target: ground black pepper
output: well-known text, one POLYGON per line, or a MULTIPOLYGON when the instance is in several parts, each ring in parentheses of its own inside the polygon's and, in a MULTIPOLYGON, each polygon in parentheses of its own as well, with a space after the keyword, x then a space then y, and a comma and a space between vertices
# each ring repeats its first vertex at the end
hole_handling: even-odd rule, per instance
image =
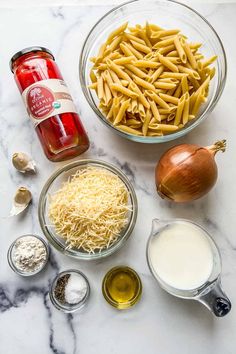
POLYGON ((61 303, 61 304, 65 304, 65 288, 67 284, 70 277, 70 274, 66 274, 64 275, 58 279, 54 290, 54 295, 57 301, 61 303))

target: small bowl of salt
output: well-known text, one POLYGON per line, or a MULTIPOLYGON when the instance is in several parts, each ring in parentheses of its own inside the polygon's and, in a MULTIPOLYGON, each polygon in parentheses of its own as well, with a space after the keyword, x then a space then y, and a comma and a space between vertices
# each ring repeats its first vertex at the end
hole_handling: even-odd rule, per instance
POLYGON ((49 247, 47 243, 40 237, 32 234, 28 234, 19 237, 10 245, 7 256, 9 265, 16 274, 26 277, 35 275, 42 271, 46 265, 48 261, 49 257, 49 247))
POLYGON ((86 276, 81 272, 77 270, 71 269, 70 270, 64 271, 58 274, 53 281, 50 288, 49 293, 50 298, 53 305, 58 309, 66 313, 74 312, 82 308, 85 304, 90 294, 90 287, 89 282, 86 276))

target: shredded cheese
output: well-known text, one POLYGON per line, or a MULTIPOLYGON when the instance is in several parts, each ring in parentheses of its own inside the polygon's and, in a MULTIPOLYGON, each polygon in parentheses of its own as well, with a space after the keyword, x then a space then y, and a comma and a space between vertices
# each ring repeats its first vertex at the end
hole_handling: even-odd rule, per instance
POLYGON ((90 166, 83 169, 79 169, 68 181, 63 184, 61 188, 49 197, 49 218, 53 225, 57 234, 59 234, 65 241, 68 248, 80 249, 90 253, 100 252, 103 248, 108 248, 118 240, 121 231, 128 224, 128 215, 131 210, 129 203, 129 191, 123 182, 118 176, 104 168, 90 166))

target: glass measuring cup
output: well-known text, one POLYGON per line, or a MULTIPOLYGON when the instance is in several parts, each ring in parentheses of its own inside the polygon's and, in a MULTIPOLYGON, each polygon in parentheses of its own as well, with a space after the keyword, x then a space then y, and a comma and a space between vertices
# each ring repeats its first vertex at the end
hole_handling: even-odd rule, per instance
POLYGON ((178 219, 162 220, 154 219, 152 223, 152 230, 147 243, 147 253, 146 251, 148 265, 151 272, 161 287, 169 293, 179 298, 195 300, 200 302, 208 308, 212 313, 218 317, 224 317, 231 309, 231 303, 221 287, 221 280, 220 276, 221 270, 221 259, 219 249, 209 234, 202 227, 195 223, 184 219, 178 219), (210 248, 213 260, 211 272, 206 281, 198 287, 191 289, 184 289, 175 287, 171 285, 158 275, 158 273, 153 264, 150 253, 151 248, 155 239, 160 236, 163 231, 178 224, 179 225, 183 224, 187 225, 191 225, 201 231, 204 236, 205 240, 210 248))

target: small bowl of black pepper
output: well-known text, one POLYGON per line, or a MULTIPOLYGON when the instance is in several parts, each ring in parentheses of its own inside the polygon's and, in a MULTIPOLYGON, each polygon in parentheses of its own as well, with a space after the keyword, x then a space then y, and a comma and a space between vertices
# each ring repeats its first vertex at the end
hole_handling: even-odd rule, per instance
POLYGON ((86 303, 89 297, 90 293, 90 287, 89 282, 87 278, 83 273, 79 271, 74 269, 69 269, 71 270, 64 271, 58 274, 53 281, 50 288, 49 293, 50 299, 52 303, 57 309, 62 311, 66 313, 71 313, 81 309, 86 303))
POLYGON ((48 261, 49 257, 49 247, 47 243, 40 236, 29 234, 18 237, 9 247, 7 256, 9 265, 13 271, 19 275, 26 277, 32 276, 37 274, 42 271, 45 267, 48 261))

